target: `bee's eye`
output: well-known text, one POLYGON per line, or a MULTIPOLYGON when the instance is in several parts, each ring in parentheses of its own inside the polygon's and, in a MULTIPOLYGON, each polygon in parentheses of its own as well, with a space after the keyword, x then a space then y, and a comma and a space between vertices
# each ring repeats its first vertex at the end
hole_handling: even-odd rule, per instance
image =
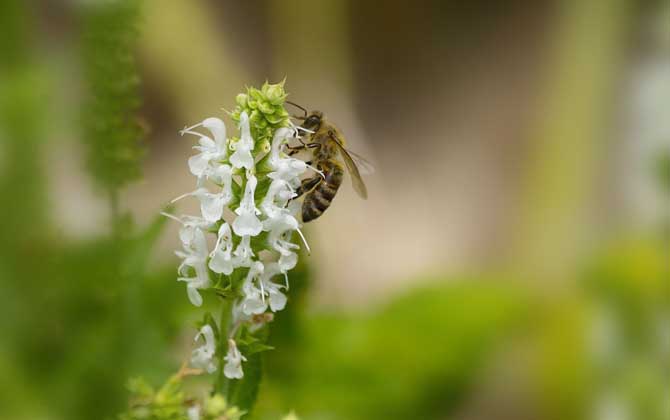
POLYGON ((305 120, 305 126, 310 127, 315 127, 319 125, 320 123, 320 118, 314 115, 312 115, 305 120))

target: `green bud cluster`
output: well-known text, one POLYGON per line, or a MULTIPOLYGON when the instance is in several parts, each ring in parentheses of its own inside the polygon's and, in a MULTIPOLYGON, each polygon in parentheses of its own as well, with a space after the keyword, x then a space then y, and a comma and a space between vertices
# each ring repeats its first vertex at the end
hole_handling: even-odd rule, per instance
POLYGON ((289 126, 289 115, 283 106, 285 100, 288 96, 284 89, 284 85, 285 81, 275 84, 271 84, 266 81, 260 89, 252 87, 247 88, 245 93, 238 94, 236 98, 236 107, 231 114, 232 119, 239 123, 241 113, 246 111, 249 117, 251 133, 256 142, 256 148, 261 147, 261 150, 268 151, 273 134, 278 128, 289 126))
POLYGON ((188 411, 196 403, 199 407, 198 411, 200 420, 217 420, 221 419, 234 420, 239 420, 245 412, 235 407, 230 405, 222 395, 218 394, 208 395, 201 401, 195 402, 193 398, 186 395, 182 389, 183 373, 178 373, 169 379, 160 389, 156 390, 141 378, 131 380, 128 387, 131 392, 131 400, 129 410, 119 416, 119 420, 191 420, 188 411))

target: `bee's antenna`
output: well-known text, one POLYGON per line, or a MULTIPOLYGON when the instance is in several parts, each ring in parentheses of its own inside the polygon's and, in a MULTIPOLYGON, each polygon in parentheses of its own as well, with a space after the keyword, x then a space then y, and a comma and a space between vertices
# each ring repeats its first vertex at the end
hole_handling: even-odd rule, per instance
MULTIPOLYGON (((304 112, 304 117, 302 117, 302 119, 306 118, 308 113, 308 111, 303 107, 293 102, 289 101, 285 101, 286 103, 291 105, 300 109, 304 112)), ((296 117, 299 118, 301 117, 296 117)))

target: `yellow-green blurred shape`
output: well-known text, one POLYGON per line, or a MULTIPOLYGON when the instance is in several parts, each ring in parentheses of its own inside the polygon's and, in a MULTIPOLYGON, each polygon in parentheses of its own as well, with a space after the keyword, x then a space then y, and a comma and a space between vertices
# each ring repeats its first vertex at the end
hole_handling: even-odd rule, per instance
POLYGON ((145 20, 139 47, 152 77, 156 77, 164 92, 181 117, 186 121, 200 121, 205 116, 220 112, 221 108, 227 104, 232 107, 232 100, 248 80, 244 80, 245 69, 241 68, 241 60, 235 60, 225 42, 232 40, 243 42, 245 40, 227 36, 217 31, 221 28, 205 2, 147 0, 144 7, 145 20))
POLYGON ((606 119, 611 116, 614 83, 624 45, 624 36, 628 27, 628 0, 572 0, 563 2, 554 56, 550 61, 544 100, 539 111, 535 135, 531 136, 530 156, 525 175, 526 182, 519 213, 519 227, 516 234, 513 260, 516 267, 534 274, 541 274, 543 280, 558 279, 572 268, 587 240, 592 237, 593 218, 589 214, 596 197, 599 170, 611 142, 607 141, 606 119))
MULTIPOLYGON (((312 100, 319 97, 334 98, 351 95, 352 83, 351 41, 348 37, 349 31, 348 2, 336 0, 324 0, 316 3, 308 0, 271 0, 270 5, 270 25, 275 56, 274 73, 277 78, 288 76, 290 83, 290 90, 301 95, 310 95, 312 100), (302 26, 299 30, 290 30, 293 21, 302 26), (318 83, 319 90, 314 92, 314 86, 318 83)), ((292 99, 306 100, 295 95, 292 99)))

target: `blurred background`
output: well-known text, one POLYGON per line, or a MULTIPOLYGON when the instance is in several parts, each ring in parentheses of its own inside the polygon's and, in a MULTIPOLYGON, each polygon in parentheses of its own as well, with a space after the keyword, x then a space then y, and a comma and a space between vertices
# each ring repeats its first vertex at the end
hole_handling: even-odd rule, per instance
MULTIPOLYGON (((140 375, 159 385, 189 356, 194 327, 203 310, 192 307, 176 278, 177 227, 157 215, 171 199, 194 188, 186 163, 193 143, 177 131, 210 116, 223 117, 244 87, 285 79, 291 101, 322 111, 344 132, 351 149, 373 161, 377 172, 366 178, 370 199, 360 201, 346 180, 328 212, 305 229, 313 252, 292 276, 289 306, 272 324, 271 342, 277 349, 264 354, 266 370, 253 418, 270 419, 294 409, 302 419, 526 419, 669 420, 670 412, 670 3, 650 0, 458 1, 383 2, 334 0, 183 1, 135 0, 3 0, 0 4, 0 291, 0 419, 111 419, 127 407, 126 379, 140 375)), ((194 203, 180 202, 176 213, 197 213, 194 203)))

